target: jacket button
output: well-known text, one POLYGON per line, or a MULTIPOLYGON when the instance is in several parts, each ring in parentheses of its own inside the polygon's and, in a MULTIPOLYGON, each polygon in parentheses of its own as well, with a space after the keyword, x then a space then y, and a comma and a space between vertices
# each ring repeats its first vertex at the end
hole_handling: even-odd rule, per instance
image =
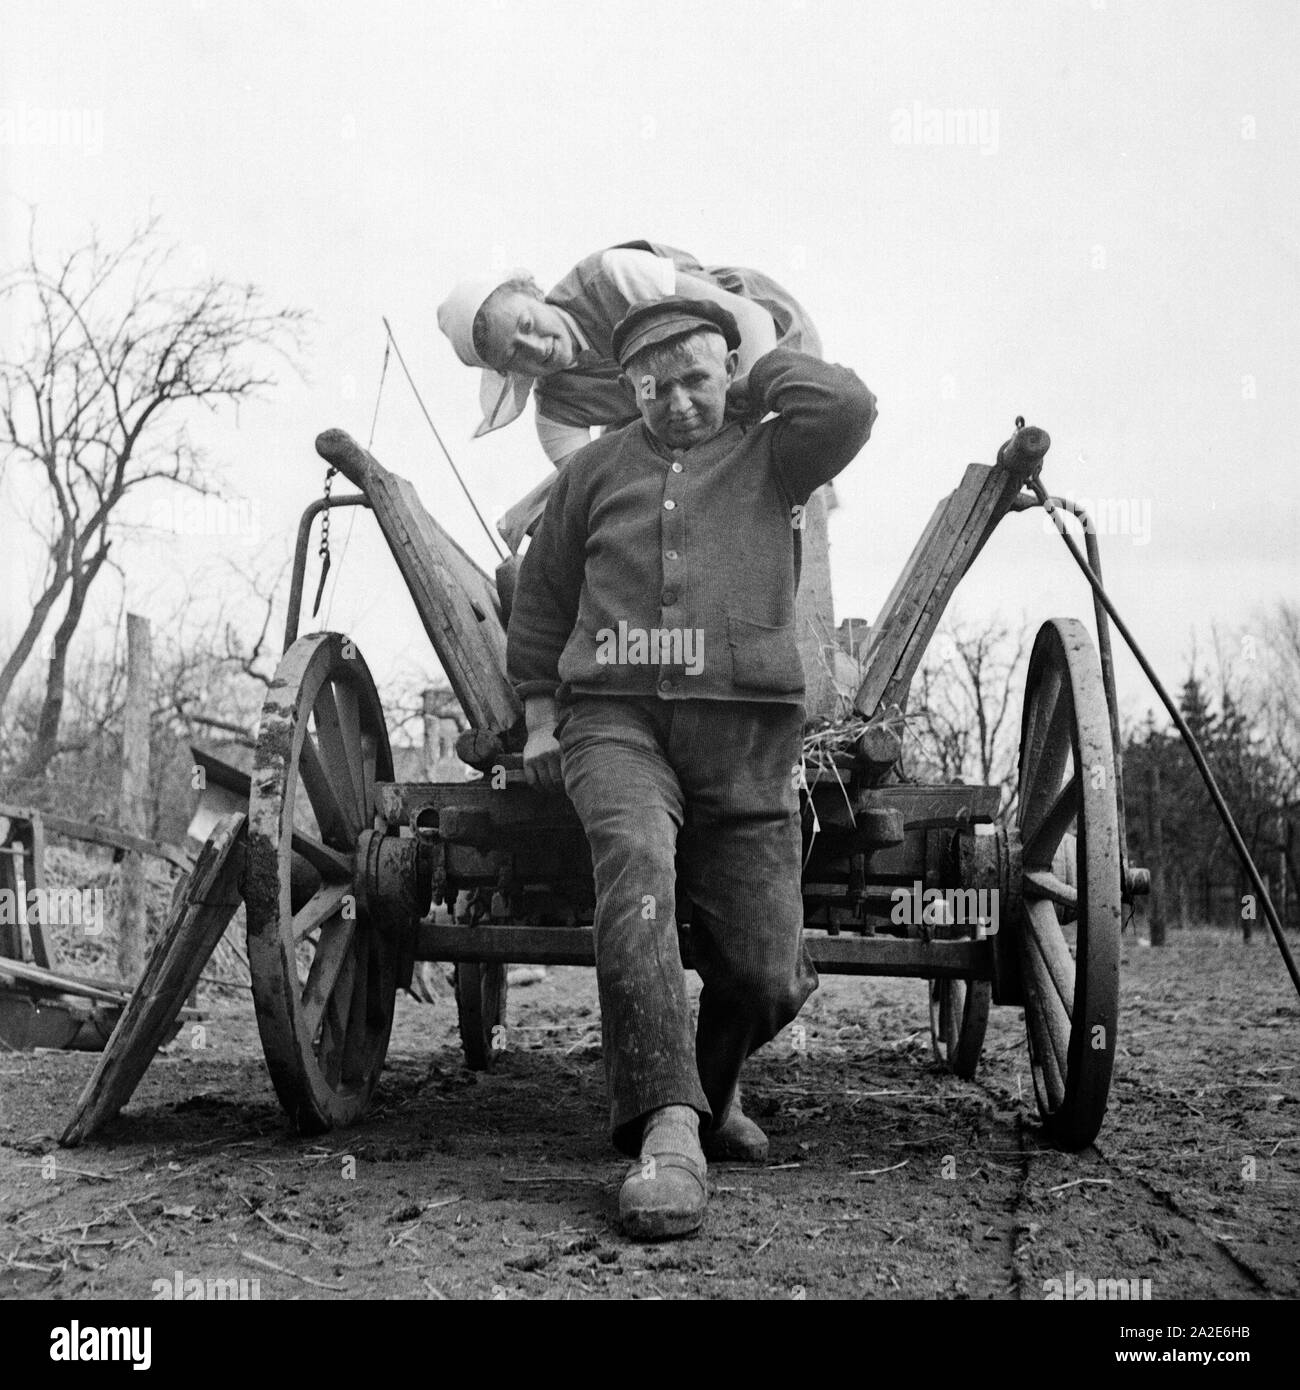
POLYGON ((678 558, 678 551, 671 549, 665 552, 665 558, 671 561, 676 561, 678 558))
POLYGON ((676 501, 669 499, 664 502, 664 509, 669 511, 674 510, 676 506, 676 501))
POLYGON ((682 463, 674 461, 671 466, 671 470, 675 473, 681 473, 683 470, 682 463))
POLYGON ((666 679, 659 681, 659 691, 664 694, 670 694, 673 690, 673 681, 666 679))
POLYGON ((676 603, 677 597, 676 591, 672 589, 665 589, 661 596, 663 606, 671 606, 676 603))

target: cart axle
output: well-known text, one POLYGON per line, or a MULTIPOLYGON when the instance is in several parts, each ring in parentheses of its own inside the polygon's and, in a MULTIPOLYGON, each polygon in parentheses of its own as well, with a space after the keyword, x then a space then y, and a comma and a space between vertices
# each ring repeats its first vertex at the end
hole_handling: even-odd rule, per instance
MULTIPOLYGON (((822 973, 924 978, 993 980, 993 940, 926 941, 886 937, 806 935, 803 941, 817 969, 822 973)), ((416 930, 415 957, 421 960, 591 966, 595 965, 594 934, 590 928, 495 924, 479 926, 422 924, 416 930)), ((683 964, 690 969, 692 958, 689 929, 678 929, 683 964)))

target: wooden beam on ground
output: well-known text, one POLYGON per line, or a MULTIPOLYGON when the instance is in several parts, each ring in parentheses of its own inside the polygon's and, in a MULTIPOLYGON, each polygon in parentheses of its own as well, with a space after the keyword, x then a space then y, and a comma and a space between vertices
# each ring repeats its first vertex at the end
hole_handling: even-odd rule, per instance
POLYGON ((0 957, 0 975, 56 993, 71 994, 108 1003, 122 1004, 131 991, 130 985, 100 981, 93 984, 71 975, 49 970, 20 961, 0 957))
POLYGON ((506 731, 518 722, 523 710, 506 676, 506 637, 494 584, 452 538, 427 514, 411 482, 388 471, 341 429, 324 431, 316 440, 317 453, 366 494, 418 610, 422 622, 465 714, 474 727, 506 731))
POLYGON ((59 1143, 71 1147, 83 1142, 127 1103, 157 1049, 167 1037, 184 1004, 241 901, 239 881, 242 872, 247 818, 242 812, 222 816, 201 850, 191 876, 174 905, 166 927, 76 1107, 59 1143))

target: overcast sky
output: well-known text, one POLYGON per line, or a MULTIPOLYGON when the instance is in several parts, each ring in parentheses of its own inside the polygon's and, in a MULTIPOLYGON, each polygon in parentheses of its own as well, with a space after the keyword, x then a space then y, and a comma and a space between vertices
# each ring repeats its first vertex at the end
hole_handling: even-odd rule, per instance
MULTIPOLYGON (((210 575, 216 560, 280 557, 323 474, 311 441, 326 426, 368 435, 388 314, 432 413, 486 515, 493 519, 549 471, 528 420, 474 443, 476 383, 435 328, 435 306, 459 277, 523 264, 550 284, 586 253, 635 236, 670 242, 708 262, 758 266, 787 285, 815 317, 830 357, 853 366, 880 398, 875 436, 841 480, 831 530, 836 616, 873 617, 935 504, 972 460, 990 462, 1020 413, 1052 434, 1045 478, 1053 490, 1100 503, 1128 532, 1100 540, 1112 595, 1168 680, 1180 684, 1193 644, 1300 593, 1300 492, 1296 462, 1300 241, 1296 80, 1300 10, 1291 0, 1252 4, 1087 0, 1031 5, 693 1, 646 6, 509 0, 382 4, 94 3, 8 0, 0 49, 1 257, 20 255, 34 204, 42 245, 70 249, 95 225, 111 240, 154 211, 178 247, 177 272, 219 272, 315 316, 303 382, 288 374, 261 404, 195 426, 221 466, 228 496, 257 502, 251 534, 181 537, 144 533, 123 548, 129 606, 163 621, 186 572, 210 575), (80 114, 59 144, 41 138, 48 112, 80 114)), ((435 668, 416 616, 371 520, 360 516, 339 567, 329 624, 354 635, 380 681, 435 668)), ((1087 591, 1059 541, 1034 513, 1006 521, 957 597, 967 617, 1091 615, 1087 591)), ((383 463, 413 479, 432 512, 487 569, 495 559, 396 370, 386 382, 373 449, 383 463)), ((14 542, 14 497, 0 497, 0 648, 18 633, 37 577, 32 550, 14 542)), ((1154 702, 1128 659, 1119 668, 1123 704, 1132 713, 1154 702)), ((96 614, 113 620, 121 581, 106 575, 96 614)))

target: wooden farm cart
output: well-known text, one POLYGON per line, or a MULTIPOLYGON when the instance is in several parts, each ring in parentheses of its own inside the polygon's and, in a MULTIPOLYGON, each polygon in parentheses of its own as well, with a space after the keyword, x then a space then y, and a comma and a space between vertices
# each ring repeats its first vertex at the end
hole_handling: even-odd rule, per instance
MULTIPOLYGON (((411 487, 339 430, 319 436, 316 450, 359 490, 311 504, 300 526, 283 657, 263 709, 251 785, 242 879, 255 1010, 273 1085, 292 1122, 305 1133, 352 1122, 364 1112, 384 1062, 398 988, 410 981, 415 960, 454 962, 462 1040, 471 1066, 489 1067, 506 1005, 506 962, 592 965, 594 892, 588 844, 567 797, 526 785, 519 756, 525 737, 521 707, 505 675, 505 616, 497 587, 426 512, 411 487), (338 632, 296 635, 312 519, 328 506, 372 509, 470 726, 457 750, 482 778, 440 783, 395 781, 382 703, 357 644, 338 632)), ((929 982, 934 1051, 959 1076, 975 1072, 991 1004, 1024 1006, 1037 1102, 1050 1140, 1069 1149, 1091 1143, 1103 1121, 1116 1046, 1121 907, 1146 881, 1125 863, 1113 688, 1104 612, 1099 614, 1103 661, 1077 618, 1052 619, 1039 630, 1029 665, 1021 733, 1019 791, 1014 818, 999 818, 999 788, 901 781, 900 726, 910 683, 951 594, 1005 513, 1031 504, 1049 436, 1020 427, 991 465, 973 464, 936 510, 874 625, 854 706, 861 730, 850 748, 807 768, 803 886, 807 945, 819 972, 916 977, 929 982)), ((691 963, 689 902, 680 904, 682 961, 691 963)), ((234 855, 244 843, 228 825, 224 851, 234 855)))

